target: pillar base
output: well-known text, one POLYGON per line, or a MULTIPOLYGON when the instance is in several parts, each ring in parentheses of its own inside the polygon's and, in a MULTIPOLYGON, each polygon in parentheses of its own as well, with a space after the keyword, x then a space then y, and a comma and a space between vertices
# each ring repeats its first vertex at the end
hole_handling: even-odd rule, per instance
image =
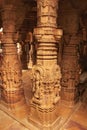
POLYGON ((33 126, 35 127, 31 130, 58 130, 58 127, 61 120, 61 118, 58 114, 58 110, 57 109, 45 110, 47 109, 43 110, 41 109, 33 105, 31 107, 31 111, 29 116, 28 117, 29 124, 30 122, 32 125, 33 126))
POLYGON ((75 105, 79 100, 78 90, 77 89, 73 90, 75 89, 71 90, 73 89, 69 90, 71 89, 62 89, 61 92, 61 101, 63 105, 70 107, 74 107, 75 105))
POLYGON ((23 118, 27 116, 29 109, 28 111, 28 107, 25 101, 25 99, 22 99, 20 102, 12 104, 6 103, 5 101, 1 100, 0 103, 3 107, 5 109, 8 111, 9 111, 14 115, 19 118, 23 118))
POLYGON ((72 101, 63 100, 62 98, 61 103, 65 106, 66 106, 70 108, 74 107, 78 102, 79 100, 79 98, 76 99, 72 101))
POLYGON ((55 120, 57 121, 55 121, 51 124, 45 125, 38 123, 40 122, 36 122, 34 121, 29 119, 29 121, 32 125, 32 127, 33 125, 32 130, 58 130, 58 127, 60 123, 61 119, 61 117, 59 117, 55 120))

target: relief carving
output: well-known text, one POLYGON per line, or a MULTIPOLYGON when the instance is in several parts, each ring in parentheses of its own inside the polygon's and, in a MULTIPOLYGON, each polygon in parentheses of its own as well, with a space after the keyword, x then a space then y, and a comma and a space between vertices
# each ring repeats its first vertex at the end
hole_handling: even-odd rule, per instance
POLYGON ((53 105, 56 104, 59 100, 60 99, 59 92, 61 88, 60 83, 61 75, 60 71, 60 67, 56 65, 50 67, 52 68, 48 69, 50 68, 44 68, 43 66, 39 65, 35 66, 34 65, 33 72, 33 90, 34 96, 32 100, 34 103, 38 104, 40 108, 45 109, 51 108, 55 106, 53 105), (55 71, 54 69, 55 67, 55 71))
POLYGON ((57 19, 56 21, 57 15, 57 9, 58 5, 57 0, 51 1, 53 0, 37 0, 37 27, 34 31, 35 37, 38 43, 37 54, 37 65, 33 66, 32 70, 33 74, 33 82, 32 80, 33 86, 33 94, 31 102, 31 107, 32 113, 31 118, 34 119, 35 114, 37 111, 38 115, 39 119, 38 119, 41 124, 43 124, 47 125, 46 129, 47 127, 48 129, 48 125, 50 126, 52 122, 54 122, 57 118, 56 114, 57 104, 59 102, 60 98, 60 91, 61 87, 60 83, 61 75, 60 68, 57 64, 57 44, 58 38, 57 34, 58 34, 56 30, 57 30, 57 19))
POLYGON ((14 103, 18 101, 19 100, 21 99, 18 97, 22 96, 23 92, 23 88, 21 87, 22 83, 21 76, 21 72, 19 68, 20 67, 18 63, 16 62, 13 63, 13 66, 11 65, 12 63, 8 61, 4 61, 3 59, 2 67, 2 71, 1 75, 2 75, 3 86, 3 90, 4 94, 5 92, 8 94, 3 95, 6 101, 7 99, 7 102, 12 103, 14 103))
POLYGON ((76 87, 79 81, 79 76, 77 76, 79 71, 79 67, 77 63, 73 62, 70 64, 69 62, 65 61, 63 61, 64 66, 62 68, 62 86, 70 89, 75 87, 75 85, 76 87), (74 68, 74 69, 73 70, 73 68, 74 68))
POLYGON ((58 26, 56 24, 57 12, 56 14, 57 10, 57 2, 59 1, 55 0, 54 1, 50 0, 52 1, 48 0, 44 0, 46 1, 40 0, 38 0, 37 3, 38 7, 38 11, 37 16, 38 14, 38 19, 37 23, 38 27, 40 26, 44 26, 42 25, 47 26, 56 26, 54 27, 58 26))
POLYGON ((38 1, 38 5, 40 5, 44 7, 46 6, 50 6, 54 7, 57 6, 58 0, 53 0, 55 1, 51 0, 38 0, 37 3, 38 1))

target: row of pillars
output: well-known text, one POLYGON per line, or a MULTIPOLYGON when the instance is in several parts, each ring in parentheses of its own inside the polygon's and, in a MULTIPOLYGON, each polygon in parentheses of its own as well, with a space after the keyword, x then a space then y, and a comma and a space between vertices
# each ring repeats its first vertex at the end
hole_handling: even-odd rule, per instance
MULTIPOLYGON (((71 105, 74 101, 77 91, 76 86, 75 88, 77 81, 78 83, 78 78, 75 76, 78 76, 77 61, 77 50, 75 50, 76 46, 76 42, 74 43, 75 39, 76 41, 76 37, 75 35, 71 38, 73 39, 69 45, 65 47, 62 67, 63 79, 62 83, 63 85, 62 89, 61 86, 60 81, 62 76, 61 73, 61 69, 59 65, 58 64, 58 56, 57 58, 58 53, 57 46, 59 40, 58 37, 57 21, 58 0, 37 0, 37 28, 34 29, 34 34, 38 42, 37 55, 37 64, 32 68, 33 78, 33 86, 32 90, 33 92, 33 96, 30 103, 31 112, 29 117, 29 121, 34 122, 36 117, 35 116, 35 115, 39 115, 39 117, 37 117, 36 122, 38 122, 38 119, 41 124, 52 124, 58 117, 56 113, 57 109, 57 105, 60 100, 61 96, 63 97, 63 100, 70 100, 71 105), (67 80, 67 73, 68 75, 68 82, 64 82, 67 80), (61 89, 62 91, 60 96, 60 93, 61 89)), ((15 5, 5 5, 4 4, 2 13, 3 31, 3 50, 2 71, 2 79, 3 83, 2 100, 8 109, 9 108, 16 108, 21 106, 26 105, 22 83, 22 71, 20 62, 18 58, 16 46, 14 43, 16 30, 16 10, 14 6, 15 5)))

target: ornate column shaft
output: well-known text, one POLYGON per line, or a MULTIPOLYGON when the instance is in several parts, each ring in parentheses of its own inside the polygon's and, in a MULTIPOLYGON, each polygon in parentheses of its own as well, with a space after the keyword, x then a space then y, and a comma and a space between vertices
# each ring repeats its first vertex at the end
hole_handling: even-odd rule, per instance
MULTIPOLYGON (((78 15, 75 11, 71 10, 72 11, 68 13, 67 20, 69 25, 68 26, 66 30, 64 31, 68 33, 64 35, 64 36, 66 43, 64 43, 63 57, 62 62, 62 83, 61 94, 61 98, 64 104, 71 107, 78 101, 78 90, 77 86, 79 82, 79 66, 78 59, 79 61, 78 52, 78 46, 79 42, 78 31, 78 15), (71 20, 72 18, 73 16, 73 20, 71 20)), ((67 24, 66 22, 65 24, 67 24)))
POLYGON ((2 74, 3 86, 2 99, 4 103, 7 107, 11 109, 15 107, 15 108, 25 104, 24 91, 23 92, 22 81, 22 71, 20 63, 18 59, 17 53, 16 44, 14 44, 14 36, 16 32, 15 33, 16 29, 15 26, 16 22, 15 7, 12 5, 5 5, 4 4, 2 13, 3 29, 3 53, 2 70, 2 74))
MULTIPOLYGON (((31 111, 33 111, 32 113, 36 112, 37 109, 38 113, 37 113, 40 118, 39 117, 39 122, 46 125, 50 124, 58 117, 56 116, 55 118, 55 108, 60 99, 59 92, 61 88, 60 83, 61 74, 59 65, 57 65, 57 45, 58 35, 57 24, 56 22, 57 16, 58 0, 37 0, 37 28, 35 28, 34 33, 36 38, 38 42, 37 55, 37 65, 34 66, 32 71, 33 73, 33 97, 31 103, 31 111)), ((33 114, 32 115, 33 117, 33 114)))

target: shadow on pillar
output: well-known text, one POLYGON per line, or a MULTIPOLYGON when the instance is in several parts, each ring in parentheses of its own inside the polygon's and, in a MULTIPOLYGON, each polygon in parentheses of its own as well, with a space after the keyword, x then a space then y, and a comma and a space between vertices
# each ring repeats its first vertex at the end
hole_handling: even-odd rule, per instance
MULTIPOLYGON (((15 95, 16 94, 12 94, 12 97, 10 97, 8 96, 9 94, 8 92, 8 95, 7 94, 7 92, 3 89, 2 88, 1 95, 1 102, 0 100, 1 103, 0 108, 3 108, 3 111, 6 111, 9 115, 9 111, 10 112, 15 116, 21 119, 22 118, 26 117, 28 113, 29 110, 28 109, 27 103, 26 102, 24 96, 21 95, 24 95, 23 90, 22 93, 18 94, 17 98, 15 95), (19 100, 18 102, 19 98, 21 98, 20 102, 19 100), (6 92, 6 96, 5 94, 6 92)), ((11 93, 10 91, 10 96, 11 95, 12 91, 11 93)))
POLYGON ((63 88, 62 86, 61 90, 61 94, 60 92, 61 98, 61 103, 66 106, 69 107, 74 107, 77 102, 78 104, 79 99, 79 95, 77 87, 76 89, 71 89, 63 88))
POLYGON ((36 130, 34 129, 41 130, 58 130, 59 125, 61 121, 61 118, 58 113, 57 107, 54 108, 49 110, 41 109, 37 107, 32 104, 31 105, 33 106, 30 106, 31 110, 31 112, 28 117, 29 124, 30 123, 31 123, 33 127, 32 126, 32 130, 36 130))

